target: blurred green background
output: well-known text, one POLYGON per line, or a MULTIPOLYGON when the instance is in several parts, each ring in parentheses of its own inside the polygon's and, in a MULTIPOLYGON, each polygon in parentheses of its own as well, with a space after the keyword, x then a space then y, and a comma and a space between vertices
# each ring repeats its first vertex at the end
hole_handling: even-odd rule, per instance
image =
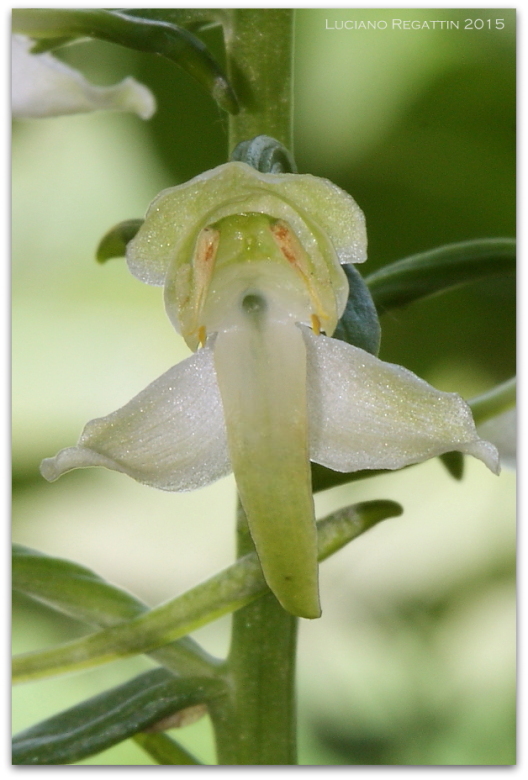
MULTIPOLYGON (((161 288, 149 288, 131 277, 120 259, 98 267, 93 258, 98 239, 117 221, 142 216, 156 192, 226 161, 226 119, 208 96, 172 63, 98 42, 87 42, 64 50, 63 57, 99 83, 112 83, 130 73, 151 87, 158 100, 158 112, 149 123, 124 115, 99 114, 15 123, 13 134, 13 541, 85 564, 154 605, 186 589, 232 561, 235 495, 232 477, 193 494, 166 495, 104 470, 74 472, 51 486, 38 475, 39 460, 76 441, 85 421, 116 409, 188 353, 164 314, 161 288)), ((461 765, 512 764, 515 760, 515 478, 508 470, 496 479, 481 463, 467 459, 464 481, 455 483, 438 460, 398 473, 374 478, 317 496, 318 515, 371 497, 400 500, 406 513, 376 528, 321 566, 323 619, 300 625, 299 717, 302 764, 461 765)), ((515 11, 504 9, 309 9, 297 11, 295 62, 295 153, 299 170, 330 178, 353 195, 366 214, 370 243, 366 273, 404 256, 450 242, 515 234, 515 11), (392 18, 459 21, 460 29, 390 30, 392 18), (387 30, 327 30, 325 20, 387 20, 387 30), (466 18, 485 20, 484 29, 464 30, 466 18), (497 17, 505 20, 504 30, 494 29, 497 17)), ((382 321, 382 358, 408 367, 442 389, 470 397, 515 374, 515 286, 510 279, 464 287, 389 314, 382 321)), ((147 660, 135 659, 86 673, 18 687, 13 695, 15 731, 148 668, 147 660)), ((13 636, 16 652, 40 648, 77 636, 87 629, 20 598, 15 601, 13 636)), ((209 722, 205 719, 175 735, 205 762, 214 762, 209 722)), ((83 763, 140 765, 151 762, 129 741, 83 763)), ((225 619, 196 633, 211 652, 226 653, 230 620, 225 619)), ((222 39, 214 28, 201 37, 221 59, 222 39)))

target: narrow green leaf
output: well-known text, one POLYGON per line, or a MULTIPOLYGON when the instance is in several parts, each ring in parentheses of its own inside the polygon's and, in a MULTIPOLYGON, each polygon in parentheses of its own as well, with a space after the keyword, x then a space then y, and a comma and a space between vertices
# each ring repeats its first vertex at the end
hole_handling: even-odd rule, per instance
POLYGON ((202 764, 174 740, 165 733, 139 733, 134 736, 134 741, 152 758, 160 765, 197 765, 202 764))
MULTIPOLYGON (((20 682, 98 665, 120 658, 153 651, 224 615, 234 611, 269 591, 265 583, 257 556, 253 553, 238 560, 235 564, 180 596, 128 622, 48 650, 23 654, 13 660, 14 682, 20 682)), ((340 530, 341 546, 371 527, 372 523, 400 513, 401 508, 392 502, 373 501, 358 505, 350 522, 350 534, 346 539, 340 530)), ((319 557, 321 561, 338 549, 333 532, 334 525, 342 526, 343 518, 331 519, 320 523, 319 557)))
POLYGON ((33 38, 40 39, 67 37, 76 38, 85 36, 101 39, 133 49, 160 55, 174 62, 196 79, 211 95, 222 109, 235 114, 239 109, 237 99, 226 77, 203 43, 187 30, 167 22, 131 16, 120 12, 100 9, 14 9, 12 13, 13 32, 25 34, 33 38))
POLYGON ((155 8, 138 8, 128 9, 120 9, 127 15, 147 19, 171 23, 187 29, 196 33, 214 26, 227 24, 228 20, 224 9, 218 8, 211 9, 203 8, 165 8, 161 9, 155 8))
MULTIPOLYGON (((14 589, 74 618, 103 628, 122 623, 148 611, 147 605, 125 591, 105 581, 91 570, 67 560, 48 556, 20 545, 13 545, 12 584, 14 589)), ((152 652, 152 657, 173 672, 184 675, 215 675, 218 661, 205 652, 197 642, 188 636, 152 652)))
POLYGON ((64 559, 53 558, 20 545, 13 545, 12 574, 12 585, 13 589, 37 599, 73 617, 95 625, 108 626, 133 618, 145 611, 147 607, 129 593, 107 582, 88 568, 64 559))
POLYGON ((34 726, 16 735, 13 740, 13 763, 17 765, 43 765, 70 764, 100 752, 140 732, 161 720, 185 708, 225 695, 225 685, 221 681, 204 678, 177 678, 165 669, 157 669, 141 675, 115 688, 97 695, 34 726))
POLYGON ((499 238, 478 240, 452 244, 406 258, 388 265, 372 274, 365 279, 379 313, 383 313, 391 309, 406 305, 416 300, 465 283, 489 277, 515 274, 516 240, 499 238))
POLYGON ((378 500, 358 504, 346 507, 331 514, 318 523, 319 560, 322 561, 331 556, 349 542, 381 521, 388 518, 399 516, 404 512, 400 504, 389 500, 378 500))
POLYGON ((99 263, 103 263, 112 258, 125 256, 127 244, 134 238, 143 223, 144 219, 130 219, 117 224, 113 227, 104 235, 99 244, 96 253, 96 258, 99 263))

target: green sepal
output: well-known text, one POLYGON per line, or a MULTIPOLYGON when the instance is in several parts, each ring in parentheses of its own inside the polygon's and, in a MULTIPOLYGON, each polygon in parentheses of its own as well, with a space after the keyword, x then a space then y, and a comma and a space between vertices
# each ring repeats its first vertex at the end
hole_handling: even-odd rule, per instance
POLYGON ((383 267, 365 279, 379 314, 409 304, 419 299, 465 283, 495 276, 514 275, 516 268, 516 243, 514 239, 498 238, 476 240, 446 245, 430 251, 414 255, 383 267))
POLYGON ((113 227, 104 235, 99 244, 96 251, 96 258, 99 263, 103 263, 112 258, 125 256, 127 244, 133 239, 141 227, 144 221, 143 219, 130 219, 119 223, 113 227))
POLYGON ((462 453, 458 451, 454 451, 445 453, 439 456, 441 461, 449 473, 454 479, 459 480, 463 479, 464 469, 464 457, 462 453))
POLYGON ((203 43, 191 33, 175 24, 128 15, 121 12, 99 9, 14 9, 12 15, 13 32, 27 35, 32 38, 45 39, 89 37, 104 40, 136 50, 160 55, 177 64, 199 82, 211 95, 222 109, 234 114, 240 111, 237 98, 226 77, 203 43))
MULTIPOLYGON (((242 607, 259 597, 270 592, 266 584, 256 553, 251 553, 241 558, 233 565, 178 597, 123 625, 119 625, 51 649, 23 654, 13 659, 13 676, 16 683, 98 665, 117 659, 151 651, 185 636, 193 630, 242 607)), ((349 508, 345 534, 343 530, 343 516, 318 522, 318 558, 322 560, 381 520, 401 513, 401 506, 391 501, 369 501, 349 508)))
POLYGON ((141 732, 133 736, 134 741, 153 759, 160 765, 199 765, 203 762, 199 761, 173 739, 164 733, 145 733, 141 732))
POLYGON ((346 264, 341 267, 346 274, 349 285, 349 292, 346 307, 337 325, 332 337, 360 348, 376 356, 379 352, 381 336, 381 330, 377 312, 370 291, 358 270, 353 264, 346 264))
POLYGON ((71 764, 98 753, 150 727, 159 721, 187 707, 202 703, 225 694, 225 685, 220 681, 207 678, 178 678, 165 669, 157 669, 145 673, 115 688, 108 690, 19 733, 13 738, 13 765, 42 765, 71 764))

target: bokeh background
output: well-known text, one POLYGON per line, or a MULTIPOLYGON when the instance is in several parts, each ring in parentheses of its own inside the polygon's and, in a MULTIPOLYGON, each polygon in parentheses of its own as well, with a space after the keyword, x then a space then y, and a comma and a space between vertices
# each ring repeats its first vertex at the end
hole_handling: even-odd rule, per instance
MULTIPOLYGON (((142 216, 158 191, 226 161, 226 118, 198 85, 171 63, 100 42, 87 42, 64 50, 62 56, 102 85, 132 74, 150 86, 158 99, 158 113, 147 124, 132 116, 100 114, 15 123, 13 134, 13 541, 82 563, 155 605, 209 576, 233 560, 235 488, 231 477, 193 494, 165 494, 99 469, 75 472, 50 485, 39 476, 39 460, 76 441, 85 421, 116 409, 189 352, 164 315, 161 288, 149 288, 130 276, 122 259, 98 266, 93 255, 100 237, 119 220, 142 216)), ((453 481, 439 460, 318 495, 318 516, 362 499, 387 498, 402 502, 405 515, 381 524, 321 566, 323 618, 300 626, 299 673, 299 721, 302 764, 497 765, 515 762, 515 477, 506 469, 497 479, 479 462, 466 458, 464 480, 453 481)), ((297 11, 295 62, 295 154, 300 171, 328 177, 352 194, 366 214, 369 237, 367 272, 415 252, 452 242, 483 237, 512 237, 515 232, 515 10, 307 9, 297 11), (390 30, 392 18, 459 21, 460 29, 390 30), (387 20, 388 30, 327 30, 335 20, 387 20), (484 20, 484 29, 464 29, 467 18, 484 20), (504 29, 495 29, 495 18, 504 19, 504 29)), ((507 279, 466 286, 385 316, 380 357, 407 366, 437 386, 470 397, 515 374, 515 286, 507 279)), ((14 727, 16 731, 150 667, 141 657, 84 673, 23 686, 14 693, 14 727)), ((86 628, 19 597, 15 600, 13 635, 16 652, 41 648, 81 635, 86 628)), ((215 761, 208 718, 175 735, 206 763, 215 761)), ((127 742, 83 763, 111 765, 151 763, 133 743, 127 742)), ((226 653, 229 632, 228 617, 195 634, 213 653, 226 653)), ((222 58, 220 31, 211 29, 201 37, 222 58)))

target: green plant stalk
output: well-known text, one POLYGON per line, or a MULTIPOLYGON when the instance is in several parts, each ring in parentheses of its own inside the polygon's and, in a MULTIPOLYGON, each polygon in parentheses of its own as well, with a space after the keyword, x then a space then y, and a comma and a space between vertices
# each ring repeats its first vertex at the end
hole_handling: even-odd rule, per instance
MULTIPOLYGON (((297 619, 285 611, 272 594, 267 594, 234 613, 230 651, 226 664, 225 673, 231 692, 231 700, 209 710, 217 741, 217 757, 219 765, 291 765, 297 763, 296 751, 295 674, 297 619)), ((229 153, 240 143, 261 135, 270 135, 292 151, 292 97, 293 9, 231 9, 224 27, 226 45, 228 77, 239 99, 240 109, 238 115, 229 117, 229 153)), ((254 551, 244 511, 239 505, 237 524, 237 556, 241 558, 254 551)))
MULTIPOLYGON (((218 763, 222 765, 290 765, 297 764, 296 736, 295 676, 297 627, 298 619, 285 611, 271 592, 234 613, 231 646, 224 673, 231 695, 231 701, 218 700, 218 707, 212 706, 210 712, 217 740, 218 763)), ((239 504, 237 523, 238 556, 243 556, 254 550, 244 511, 239 504)))
POLYGON ((260 135, 270 135, 292 151, 292 71, 293 49, 293 9, 227 9, 224 30, 227 59, 226 67, 229 81, 239 101, 240 109, 238 114, 229 116, 229 156, 237 144, 260 135))

